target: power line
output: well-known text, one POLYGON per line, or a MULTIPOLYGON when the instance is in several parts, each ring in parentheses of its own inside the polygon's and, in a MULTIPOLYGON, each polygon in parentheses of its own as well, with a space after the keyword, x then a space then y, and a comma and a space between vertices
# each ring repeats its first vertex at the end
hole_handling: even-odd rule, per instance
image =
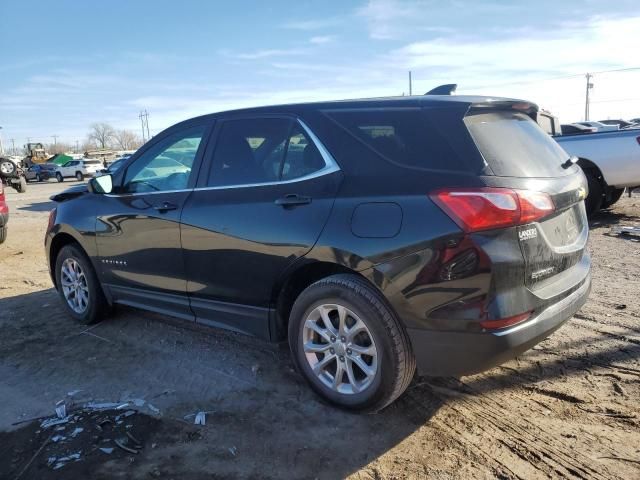
MULTIPOLYGON (((579 73, 577 74, 571 74, 546 78, 502 83, 477 86, 472 85, 468 87, 464 89, 478 89, 516 85, 530 84, 549 81, 582 77, 584 76, 584 73, 579 73)), ((625 68, 604 70, 591 72, 590 75, 609 73, 613 73, 629 71, 636 71, 640 70, 640 66, 638 67, 631 67, 625 68)))
POLYGON ((140 112, 139 117, 141 121, 142 135, 143 143, 146 143, 150 138, 148 120, 149 113, 145 110, 140 112), (146 130, 146 140, 145 137, 145 128, 146 130))

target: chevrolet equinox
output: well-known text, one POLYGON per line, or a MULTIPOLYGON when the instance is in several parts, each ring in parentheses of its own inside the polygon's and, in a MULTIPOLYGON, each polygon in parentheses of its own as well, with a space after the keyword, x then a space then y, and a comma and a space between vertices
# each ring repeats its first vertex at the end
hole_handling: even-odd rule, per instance
POLYGON ((293 362, 312 389, 329 401, 345 408, 376 411, 394 401, 408 386, 417 370, 419 375, 467 375, 484 371, 522 353, 555 331, 583 305, 590 291, 590 259, 585 249, 588 233, 584 201, 587 192, 585 176, 560 147, 533 122, 538 106, 525 101, 484 97, 427 95, 420 97, 355 100, 253 108, 202 116, 172 126, 149 141, 117 171, 55 195, 45 240, 51 276, 69 316, 84 324, 97 321, 115 304, 123 304, 275 341, 288 340, 293 362))

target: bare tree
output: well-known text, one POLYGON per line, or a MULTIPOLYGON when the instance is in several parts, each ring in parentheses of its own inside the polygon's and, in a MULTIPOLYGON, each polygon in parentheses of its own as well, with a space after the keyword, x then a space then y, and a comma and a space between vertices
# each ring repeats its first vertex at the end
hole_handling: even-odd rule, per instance
POLYGON ((94 150, 97 148, 95 141, 87 137, 87 139, 80 145, 81 152, 85 152, 89 151, 94 150))
POLYGON ((116 145, 123 150, 130 150, 138 148, 141 144, 141 141, 137 135, 133 131, 124 129, 115 132, 114 137, 116 145))
POLYGON ((112 126, 103 122, 98 123, 91 124, 91 130, 88 135, 88 139, 94 141, 96 144, 96 146, 103 149, 108 147, 115 135, 115 131, 112 126))

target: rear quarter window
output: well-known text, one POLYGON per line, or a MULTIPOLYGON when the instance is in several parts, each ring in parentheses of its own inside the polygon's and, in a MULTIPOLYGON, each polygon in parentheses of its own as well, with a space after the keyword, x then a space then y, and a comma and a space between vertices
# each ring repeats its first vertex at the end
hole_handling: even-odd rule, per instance
POLYGON ((331 119, 368 147, 387 160, 399 166, 420 169, 471 173, 478 170, 478 164, 474 168, 470 163, 472 159, 459 154, 452 144, 456 132, 465 130, 458 116, 458 126, 450 127, 440 123, 438 114, 419 108, 377 109, 341 110, 333 110, 323 112, 331 119))

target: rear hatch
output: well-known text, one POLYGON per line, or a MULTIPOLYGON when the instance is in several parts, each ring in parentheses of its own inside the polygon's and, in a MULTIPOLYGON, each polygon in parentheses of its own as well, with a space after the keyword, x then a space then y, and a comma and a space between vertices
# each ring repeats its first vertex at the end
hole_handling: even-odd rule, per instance
POLYGON ((579 168, 568 161, 569 155, 531 119, 526 104, 514 104, 526 110, 506 109, 492 111, 472 108, 463 120, 485 162, 487 176, 483 176, 488 185, 544 193, 550 197, 554 206, 553 212, 536 221, 518 226, 517 231, 518 240, 525 262, 525 284, 532 291, 546 298, 545 287, 564 281, 567 288, 572 287, 568 271, 582 259, 588 236, 588 225, 583 201, 587 194, 585 177, 579 168))

